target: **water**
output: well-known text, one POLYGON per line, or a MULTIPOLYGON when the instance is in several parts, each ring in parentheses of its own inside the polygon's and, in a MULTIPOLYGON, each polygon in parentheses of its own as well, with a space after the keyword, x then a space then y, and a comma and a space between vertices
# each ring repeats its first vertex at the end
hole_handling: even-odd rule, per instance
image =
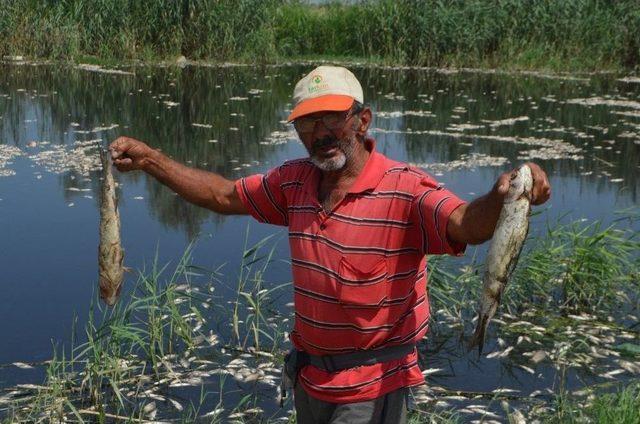
MULTIPOLYGON (((0 250, 2 305, 0 309, 1 363, 50 359, 53 344, 69 342, 74 315, 82 328, 91 301, 96 295, 99 173, 68 167, 82 160, 90 167, 92 158, 72 151, 75 142, 99 139, 106 144, 122 134, 138 138, 182 162, 234 178, 263 171, 306 152, 284 120, 291 108, 290 97, 296 80, 309 70, 310 66, 244 67, 130 68, 135 75, 107 74, 54 65, 22 66, 0 65, 0 173, 0 250), (18 154, 5 163, 11 151, 18 154)), ((500 173, 541 152, 543 159, 535 159, 549 174, 554 196, 534 219, 533 231, 559 219, 615 220, 615 212, 638 205, 640 156, 640 83, 618 81, 615 75, 560 78, 531 74, 506 74, 353 67, 375 116, 370 134, 377 138, 377 149, 392 158, 422 166, 466 200, 487 192, 500 173)), ((228 282, 217 294, 230 299, 248 225, 250 244, 276 232, 278 260, 265 278, 272 284, 290 281, 285 230, 252 222, 246 217, 224 217, 190 205, 142 173, 116 174, 121 185, 120 210, 127 267, 143 269, 157 256, 160 263, 176 262, 192 239, 198 238, 193 262, 208 268, 222 267, 228 282)), ((280 301, 291 302, 291 294, 280 301)))

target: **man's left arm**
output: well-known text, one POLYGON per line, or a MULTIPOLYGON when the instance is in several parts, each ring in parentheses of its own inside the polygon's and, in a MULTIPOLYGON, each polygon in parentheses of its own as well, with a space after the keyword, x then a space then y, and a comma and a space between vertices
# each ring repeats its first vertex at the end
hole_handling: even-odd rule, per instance
MULTIPOLYGON (((492 238, 502 207, 505 197, 509 189, 509 183, 514 171, 501 174, 491 191, 467 204, 461 205, 452 212, 449 218, 447 226, 447 235, 450 240, 458 243, 471 244, 480 244, 492 238)), ((551 188, 546 174, 541 167, 534 163, 527 163, 531 170, 533 179, 532 198, 531 205, 538 205, 546 202, 551 197, 551 188)))

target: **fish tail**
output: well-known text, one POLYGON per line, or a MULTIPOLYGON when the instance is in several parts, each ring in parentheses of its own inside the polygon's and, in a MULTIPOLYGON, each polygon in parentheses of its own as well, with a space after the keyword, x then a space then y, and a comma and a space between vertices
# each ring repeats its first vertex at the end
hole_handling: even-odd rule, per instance
POLYGON ((107 153, 101 142, 102 141, 95 141, 96 146, 98 149, 100 160, 103 167, 104 168, 105 168, 108 160, 107 153))
POLYGON ((489 316, 481 313, 478 318, 478 322, 474 333, 468 345, 468 350, 470 351, 477 346, 479 357, 482 353, 485 339, 486 331, 488 326, 489 320, 489 316))

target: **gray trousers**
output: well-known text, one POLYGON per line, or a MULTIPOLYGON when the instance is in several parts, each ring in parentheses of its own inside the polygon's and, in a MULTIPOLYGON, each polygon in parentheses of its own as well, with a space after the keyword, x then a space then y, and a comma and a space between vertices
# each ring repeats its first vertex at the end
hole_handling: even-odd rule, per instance
POLYGON ((344 404, 339 404, 322 401, 312 397, 303 389, 302 384, 295 384, 294 395, 297 423, 302 424, 403 424, 407 422, 407 400, 409 393, 409 388, 402 388, 375 399, 368 401, 344 404))

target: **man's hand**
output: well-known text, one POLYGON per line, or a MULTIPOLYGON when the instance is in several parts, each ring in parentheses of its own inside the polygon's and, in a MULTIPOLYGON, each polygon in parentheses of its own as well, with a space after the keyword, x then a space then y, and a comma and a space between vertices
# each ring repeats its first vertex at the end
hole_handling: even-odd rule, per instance
POLYGON ((131 138, 122 136, 118 138, 110 144, 109 148, 113 162, 117 169, 122 172, 126 172, 134 170, 143 170, 151 157, 156 151, 141 141, 131 138))
MULTIPOLYGON (((551 195, 551 187, 546 174, 539 165, 529 162, 525 164, 528 165, 531 170, 533 182, 531 205, 539 205, 548 201, 551 195)), ((515 171, 515 170, 500 175, 491 192, 498 197, 503 198, 507 195, 511 178, 515 171)))
MULTIPOLYGON (((513 171, 501 174, 490 192, 474 200, 470 203, 462 205, 452 212, 447 227, 447 234, 451 241, 469 244, 480 244, 491 238, 493 234, 506 196, 513 171)), ((536 205, 544 203, 551 197, 551 188, 546 174, 536 163, 526 163, 531 169, 533 181, 531 204, 536 205)))

